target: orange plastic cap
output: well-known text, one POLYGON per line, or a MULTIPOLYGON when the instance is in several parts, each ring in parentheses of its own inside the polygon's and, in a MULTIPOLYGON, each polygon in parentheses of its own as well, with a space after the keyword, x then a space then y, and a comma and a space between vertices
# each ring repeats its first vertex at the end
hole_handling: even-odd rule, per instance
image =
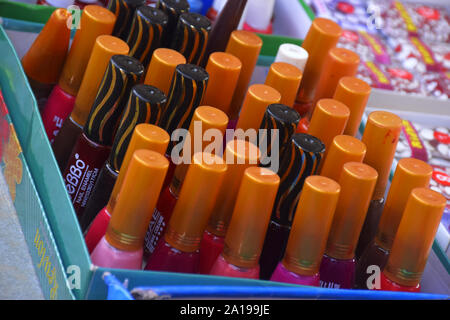
POLYGON ((348 107, 339 101, 332 99, 320 99, 317 103, 311 119, 309 128, 307 133, 320 139, 325 144, 326 150, 326 154, 333 141, 334 137, 343 133, 350 114, 348 107))
POLYGON ((237 119, 239 112, 256 65, 263 42, 259 36, 252 32, 241 30, 236 30, 231 33, 225 52, 232 54, 240 60, 242 64, 241 70, 231 104, 229 115, 232 120, 237 119))
POLYGON ((357 134, 366 105, 370 95, 371 89, 370 85, 364 81, 356 77, 348 76, 350 77, 342 77, 338 83, 333 98, 345 104, 350 110, 350 116, 346 127, 343 134, 354 136, 357 134))
POLYGON ((420 160, 412 158, 404 158, 399 160, 392 181, 383 211, 378 228, 376 240, 377 244, 386 250, 390 250, 403 214, 407 201, 411 192, 415 188, 424 187, 428 187, 433 171, 432 167, 426 163, 420 160))
POLYGON ((153 53, 144 82, 144 84, 150 85, 155 87, 163 91, 166 96, 168 95, 172 79, 175 69, 177 65, 186 63, 186 58, 180 53, 174 50, 166 48, 157 48, 153 53))
POLYGON ((403 286, 410 286, 414 287, 418 285, 420 281, 438 228, 446 205, 446 200, 444 196, 437 192, 426 188, 415 188, 411 193, 409 198, 394 241, 392 247, 387 264, 383 272, 387 278, 394 282, 403 286))
POLYGON ((84 7, 81 17, 80 27, 77 31, 74 38, 62 72, 58 84, 64 91, 76 97, 79 90, 88 62, 97 37, 104 34, 111 35, 116 19, 115 15, 106 8, 96 5, 88 5, 84 7))
POLYGON ((206 91, 202 104, 213 106, 227 113, 228 113, 233 95, 238 81, 242 66, 241 60, 229 53, 219 52, 215 52, 210 55, 206 67, 209 77, 208 85, 206 91))
POLYGON ((312 101, 314 97, 315 89, 319 81, 327 55, 329 50, 336 46, 342 31, 341 27, 332 20, 324 18, 315 18, 312 23, 308 32, 301 46, 308 52, 308 59, 304 70, 302 83, 301 83, 298 97, 298 101, 304 103, 312 101))
POLYGON ((141 149, 134 152, 116 203, 111 218, 105 237, 109 244, 120 250, 130 251, 134 251, 142 248, 145 236, 158 198, 160 193, 169 164, 169 161, 162 155, 154 151, 141 149))
POLYGON ((71 15, 66 9, 61 8, 54 11, 38 36, 22 59, 22 65, 26 75, 34 80, 44 84, 52 84, 57 82, 63 67, 69 45, 70 37, 70 30, 67 26, 67 22, 71 15))
POLYGON ((354 253, 372 196, 378 175, 375 169, 365 164, 358 162, 349 162, 344 165, 339 181, 341 189, 337 206, 328 238, 327 247, 325 253, 330 257, 341 260, 348 260, 354 258, 354 253))
POLYGON ((362 162, 366 153, 366 147, 364 143, 357 139, 351 136, 345 135, 338 135, 335 136, 331 145, 329 149, 328 153, 323 165, 320 175, 330 178, 338 182, 344 165, 344 164, 348 162, 362 162))
POLYGON ((385 191, 388 179, 400 133, 402 124, 401 118, 392 113, 384 111, 375 111, 369 114, 365 129, 362 137, 362 141, 367 147, 367 151, 363 162, 376 169, 379 175, 373 198, 374 200, 383 198, 385 191))
POLYGON ((259 129, 264 116, 265 111, 269 105, 275 103, 279 103, 281 99, 281 94, 275 89, 269 86, 262 84, 254 84, 249 87, 242 107, 236 127, 236 129, 241 129, 245 131, 249 129, 253 129, 257 130, 259 129))
POLYGON ((292 107, 294 103, 302 77, 302 72, 298 68, 291 64, 283 62, 276 62, 272 63, 265 81, 266 85, 270 86, 280 92, 281 96, 280 103, 284 104, 288 106, 292 107))
POLYGON ((236 266, 244 268, 252 268, 257 266, 263 245, 273 206, 280 181, 278 175, 269 169, 257 167, 250 167, 245 170, 228 230, 225 239, 224 248, 222 254, 226 261, 236 266))
POLYGON ((290 233, 283 262, 283 265, 290 271, 300 275, 309 276, 316 274, 319 270, 320 263, 326 246, 327 239, 339 196, 340 190, 339 184, 333 180, 322 176, 309 176, 305 181, 296 211, 290 233))
POLYGON ((100 35, 96 40, 84 74, 82 82, 75 101, 75 105, 71 115, 72 119, 83 127, 87 120, 92 106, 95 100, 100 84, 109 62, 110 58, 114 55, 127 55, 129 51, 128 45, 122 40, 116 37, 108 35, 100 35))
POLYGON ((193 252, 199 249, 199 245, 216 201, 223 179, 227 170, 227 166, 221 157, 207 153, 196 153, 193 157, 191 166, 190 165, 178 199, 170 220, 167 231, 165 235, 165 240, 173 247, 184 252, 193 252))
POLYGON ((257 166, 261 155, 259 148, 255 145, 247 141, 233 139, 227 143, 224 153, 224 159, 228 167, 225 177, 208 225, 208 231, 218 236, 225 236, 233 211, 239 188, 245 169, 251 166, 257 166))
POLYGON ((115 206, 118 195, 126 175, 130 161, 135 151, 141 149, 151 150, 159 153, 163 155, 165 154, 170 138, 169 134, 163 129, 155 125, 144 123, 140 123, 135 128, 126 152, 115 184, 108 203, 108 211, 112 212, 115 206))

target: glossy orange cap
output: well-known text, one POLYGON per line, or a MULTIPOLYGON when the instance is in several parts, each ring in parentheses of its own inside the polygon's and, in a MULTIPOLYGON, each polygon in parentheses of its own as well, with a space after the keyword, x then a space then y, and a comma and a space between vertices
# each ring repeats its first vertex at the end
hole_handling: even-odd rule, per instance
POLYGON ((252 268, 257 266, 263 245, 267 228, 270 220, 271 213, 280 181, 278 175, 269 169, 257 167, 250 167, 245 170, 228 230, 225 239, 223 252, 222 254, 226 261, 236 266, 244 268, 252 268))
POLYGON ((154 51, 145 77, 144 84, 150 85, 155 87, 163 91, 166 96, 168 95, 172 79, 175 69, 177 65, 186 63, 186 58, 180 53, 174 50, 166 48, 159 48, 154 51))
POLYGON ((84 7, 81 17, 80 27, 77 31, 74 38, 60 77, 58 84, 66 93, 76 96, 79 90, 91 53, 97 37, 104 34, 111 35, 116 19, 115 15, 107 9, 97 5, 88 5, 84 7))
POLYGON ((228 166, 228 169, 223 182, 207 228, 209 232, 221 237, 225 236, 233 211, 239 188, 245 169, 251 166, 257 166, 261 155, 259 148, 247 141, 233 139, 227 143, 224 153, 224 159, 228 166))
POLYGON ((295 101, 302 77, 302 72, 298 68, 291 64, 283 62, 276 62, 271 65, 267 76, 265 82, 266 85, 270 86, 280 92, 281 96, 280 103, 284 104, 288 106, 292 107, 295 101))
POLYGON ((348 121, 350 114, 348 107, 339 101, 332 99, 320 99, 317 103, 311 118, 310 125, 307 133, 320 139, 325 145, 325 154, 326 156, 335 136, 342 134, 348 121))
POLYGON ((392 113, 384 111, 375 111, 369 114, 365 129, 361 141, 366 144, 367 150, 364 162, 377 170, 379 176, 372 200, 383 199, 394 156, 401 129, 402 123, 401 118, 392 113))
POLYGON ((55 10, 27 52, 22 59, 22 66, 27 76, 36 81, 46 84, 52 84, 57 82, 63 67, 69 45, 71 31, 67 26, 67 21, 71 15, 66 9, 61 8, 55 10))
POLYGON ((232 120, 237 119, 242 104, 255 67, 256 65, 263 42, 259 36, 252 32, 241 30, 236 30, 231 33, 225 52, 232 54, 240 60, 242 64, 241 70, 231 104, 229 115, 232 120))
MULTIPOLYGON (((204 152, 206 147, 208 147, 207 153, 221 155, 222 152, 217 153, 215 146, 220 146, 220 151, 222 150, 223 144, 223 137, 228 124, 228 117, 224 112, 216 108, 208 106, 200 106, 196 108, 188 130, 190 139, 190 143, 184 146, 183 151, 183 157, 185 156, 184 152, 187 151, 189 152, 185 155, 190 159, 193 154, 200 152, 204 152), (211 129, 216 129, 213 131, 207 131, 211 129), (202 143, 196 143, 197 140, 202 143), (185 148, 189 147, 191 148, 186 150, 185 148)), ((174 175, 170 187, 173 194, 178 195, 189 165, 182 161, 175 169, 174 175)))
POLYGON ((109 62, 110 58, 114 55, 118 54, 123 55, 127 55, 129 51, 128 45, 120 39, 116 37, 108 35, 102 35, 97 37, 84 74, 75 102, 74 108, 71 114, 72 119, 80 125, 84 126, 96 97, 100 84, 109 62))
POLYGON ((320 175, 330 178, 338 182, 344 165, 344 164, 348 162, 362 162, 366 153, 366 147, 364 143, 357 139, 351 136, 345 135, 338 135, 334 137, 332 144, 329 147, 328 153, 321 170, 320 175))
POLYGON ((214 52, 209 57, 206 69, 209 75, 209 80, 205 95, 203 99, 202 104, 215 107, 223 111, 228 114, 229 112, 231 102, 239 77, 241 71, 242 65, 241 61, 236 57, 230 53, 218 52, 214 52))
POLYGON ((199 245, 216 201, 223 179, 227 170, 227 166, 221 157, 207 153, 197 153, 193 155, 192 163, 189 167, 186 178, 170 220, 167 231, 165 234, 165 240, 173 247, 184 252, 193 252, 199 249, 199 245))
POLYGON ((134 152, 124 179, 117 202, 112 213, 111 218, 105 237, 109 244, 120 250, 129 251, 133 251, 142 248, 145 235, 160 193, 169 164, 169 161, 162 155, 154 151, 141 149, 134 152))
POLYGON ((392 181, 383 211, 379 224, 376 239, 377 244, 386 250, 390 250, 403 214, 406 204, 412 190, 421 187, 428 187, 433 171, 432 167, 426 163, 420 160, 412 158, 404 158, 399 160, 392 181))
POLYGON ((111 213, 116 205, 117 197, 124 181, 130 162, 135 151, 140 149, 151 150, 164 155, 166 151, 170 138, 169 134, 163 129, 155 125, 144 123, 140 123, 135 128, 126 152, 116 181, 108 203, 108 211, 111 213))
POLYGON ((338 183, 328 178, 319 176, 309 176, 305 181, 296 211, 291 229, 283 261, 283 265, 290 271, 300 275, 309 276, 316 274, 319 270, 320 263, 326 246, 327 239, 339 196, 340 191, 340 187, 338 183))
POLYGON ((313 104, 317 102, 318 100, 326 98, 332 98, 334 94, 339 81, 343 76, 352 76, 356 75, 357 69, 360 62, 359 55, 352 51, 344 48, 332 48, 328 53, 328 55, 324 63, 323 70, 316 88, 313 104))
POLYGON ((303 103, 311 102, 314 98, 315 90, 320 78, 328 52, 332 48, 336 45, 342 32, 341 26, 329 19, 323 18, 315 18, 312 23, 308 32, 301 46, 308 52, 308 59, 303 74, 303 80, 301 83, 297 100, 303 103))
POLYGON ((339 181, 341 189, 338 202, 329 235, 325 252, 330 257, 341 260, 354 259, 354 253, 372 196, 378 175, 375 169, 365 164, 358 162, 348 162, 344 165, 339 181))
POLYGON ((446 205, 446 200, 444 196, 437 192, 426 188, 415 188, 411 193, 408 199, 407 204, 391 249, 388 261, 383 272, 387 278, 396 283, 405 286, 417 286, 420 281, 445 207, 446 205))
POLYGON ((265 111, 270 104, 279 103, 281 99, 281 94, 275 89, 269 86, 262 84, 254 84, 249 87, 236 125, 236 129, 241 129, 245 131, 248 129, 253 129, 257 130, 259 129, 264 116, 265 111))
POLYGON ((357 134, 366 105, 370 95, 371 89, 370 85, 358 78, 349 76, 350 77, 342 77, 338 83, 333 98, 345 104, 350 109, 350 116, 343 134, 354 136, 357 134))

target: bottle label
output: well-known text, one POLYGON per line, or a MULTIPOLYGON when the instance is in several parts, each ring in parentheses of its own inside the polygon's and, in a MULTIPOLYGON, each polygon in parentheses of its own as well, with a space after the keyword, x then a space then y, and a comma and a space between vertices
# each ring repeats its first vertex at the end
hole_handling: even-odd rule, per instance
POLYGON ((164 217, 157 209, 155 209, 147 232, 145 238, 145 246, 148 251, 148 252, 153 253, 156 247, 159 240, 164 233, 165 227, 166 225, 164 217))
POLYGON ((417 28, 413 21, 413 20, 402 3, 399 1, 395 1, 394 5, 397 10, 404 21, 406 25, 407 30, 412 33, 416 33, 417 32, 417 28))
POLYGON ((338 289, 342 286, 340 284, 331 282, 325 281, 320 280, 320 287, 325 288, 331 288, 338 289))

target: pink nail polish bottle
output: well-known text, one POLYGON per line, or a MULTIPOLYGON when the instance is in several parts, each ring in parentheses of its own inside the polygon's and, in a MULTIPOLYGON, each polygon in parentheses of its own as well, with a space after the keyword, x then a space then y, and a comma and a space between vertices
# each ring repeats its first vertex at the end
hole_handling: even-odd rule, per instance
POLYGON ((210 272, 211 275, 259 279, 259 259, 262 249, 273 206, 280 181, 278 175, 269 169, 258 167, 250 167, 245 170, 240 187, 233 213, 225 239, 223 252, 216 260, 210 272))
POLYGON ((145 234, 158 198, 169 164, 167 159, 162 155, 154 151, 140 149, 134 152, 129 166, 105 235, 101 240, 92 253, 91 258, 93 264, 101 267, 135 269, 142 269, 143 246, 145 234))

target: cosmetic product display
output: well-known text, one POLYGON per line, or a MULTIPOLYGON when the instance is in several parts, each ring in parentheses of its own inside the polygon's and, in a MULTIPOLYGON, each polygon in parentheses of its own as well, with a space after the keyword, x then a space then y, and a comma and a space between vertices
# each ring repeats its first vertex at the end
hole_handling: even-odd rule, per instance
POLYGON ((283 62, 275 62, 270 66, 268 74, 265 80, 265 84, 277 90, 281 94, 281 98, 280 103, 284 104, 288 106, 293 107, 298 90, 302 77, 302 72, 295 66, 291 64, 283 62))
POLYGON ((95 101, 85 125, 83 129, 83 133, 79 136, 70 156, 63 174, 64 181, 78 217, 81 217, 86 206, 101 169, 109 155, 114 138, 115 131, 121 116, 128 102, 131 89, 134 85, 143 75, 144 69, 141 63, 137 60, 131 57, 123 55, 114 55, 111 59, 101 84, 95 101))
POLYGON ((436 233, 446 204, 446 198, 437 192, 426 188, 414 188, 409 197, 399 226, 385 267, 381 275, 380 286, 381 290, 395 291, 420 292, 420 282, 431 248, 436 233))
POLYGON ((355 267, 356 261, 354 257, 354 252, 365 217, 375 186, 378 175, 376 170, 365 164, 358 162, 346 162, 343 167, 342 172, 338 181, 341 189, 332 224, 329 233, 326 247, 319 271, 320 275, 320 287, 349 289, 353 288, 355 279, 355 267))
POLYGON ((365 249, 358 261, 356 269, 356 287, 362 289, 368 289, 367 281, 372 273, 367 273, 368 267, 372 265, 378 266, 381 271, 385 267, 396 233, 404 212, 406 204, 411 192, 415 188, 424 188, 429 186, 433 170, 431 166, 421 160, 410 158, 404 158, 399 161, 396 168, 378 227, 375 238, 365 249))
POLYGON ((291 230, 287 244, 285 253, 283 253, 281 262, 277 263, 276 268, 269 276, 271 281, 281 282, 313 286, 319 286, 319 268, 325 248, 328 234, 331 226, 340 191, 340 187, 338 183, 328 178, 314 175, 306 178, 304 182, 303 188, 293 221, 291 230))
POLYGON ((291 140, 284 150, 280 158, 280 166, 278 173, 281 180, 279 188, 273 208, 270 222, 267 231, 263 249, 260 260, 260 278, 268 280, 277 266, 278 262, 282 259, 291 228, 292 222, 294 219, 297 205, 303 186, 305 180, 308 176, 316 174, 325 150, 324 144, 317 138, 307 134, 297 133, 292 136, 291 140))
POLYGON ((154 125, 143 123, 136 125, 128 147, 122 162, 119 173, 108 201, 107 205, 94 216, 90 216, 89 214, 84 214, 80 224, 83 231, 87 230, 85 237, 85 241, 89 252, 91 253, 100 240, 105 234, 112 213, 117 202, 118 196, 120 191, 133 154, 137 150, 142 149, 154 151, 164 155, 170 139, 169 135, 162 129, 154 125))
MULTIPOLYGON (((97 37, 101 35, 110 35, 113 27, 116 20, 114 15, 105 8, 95 5, 89 5, 84 8, 81 18, 80 23, 83 27, 77 30, 69 51, 59 78, 58 84, 54 87, 45 105, 42 110, 42 117, 46 131, 50 133, 50 141, 55 137, 53 133, 57 128, 57 123, 61 124, 71 113, 85 73, 93 48, 96 42, 97 37)), ((67 26, 62 27, 67 29, 67 26)))
POLYGON ((30 48, 21 60, 22 66, 27 77, 38 104, 39 109, 43 108, 51 91, 56 84, 60 76, 66 57, 69 45, 70 35, 70 29, 67 28, 67 21, 72 15, 65 9, 61 8, 54 11, 40 33, 32 44, 30 48))
POLYGON ((158 89, 147 85, 140 84, 134 86, 131 91, 130 98, 121 118, 120 123, 115 134, 114 141, 112 145, 110 155, 98 174, 98 178, 93 188, 88 200, 82 216, 80 216, 80 221, 84 221, 84 216, 87 216, 87 223, 84 223, 85 227, 90 223, 95 216, 107 203, 116 181, 136 125, 143 123, 155 124, 159 119, 167 99, 165 95, 158 89))
POLYGON ((375 111, 369 114, 364 132, 361 141, 367 146, 367 151, 363 162, 374 168, 378 173, 378 177, 371 203, 368 210, 355 253, 358 260, 364 250, 375 236, 378 225, 384 205, 384 197, 393 160, 400 133, 402 123, 401 118, 392 113, 384 111, 375 111))
POLYGON ((107 8, 110 11, 115 15, 116 19, 112 33, 112 35, 116 36, 124 41, 126 41, 130 31, 133 22, 133 18, 137 8, 145 4, 145 0, 109 0, 107 8))
POLYGON ((168 168, 168 160, 162 155, 153 151, 140 149, 134 152, 121 189, 121 196, 119 197, 115 207, 105 235, 100 241, 91 254, 92 263, 97 266, 114 268, 133 269, 142 269, 142 261, 143 245, 146 227, 150 221, 152 211, 155 206, 166 173, 168 168))
POLYGON ((168 16, 163 12, 155 8, 147 6, 142 6, 137 8, 135 13, 129 34, 127 38, 127 42, 130 48, 130 52, 129 55, 137 59, 147 68, 154 51, 161 46, 162 42, 167 36, 166 31, 168 23, 168 16))
POLYGON ((200 248, 200 253, 199 272, 203 274, 209 274, 213 264, 222 251, 224 243, 224 239, 229 225, 238 193, 238 191, 245 169, 251 166, 257 166, 261 155, 257 146, 247 141, 237 139, 233 139, 226 144, 223 158, 228 167, 227 172, 225 176, 206 229, 203 235, 200 248))
POLYGON ((163 47, 167 47, 171 45, 172 38, 179 20, 179 18, 182 13, 186 13, 190 11, 190 6, 188 0, 159 0, 157 3, 156 8, 162 11, 166 14, 168 18, 167 33, 167 39, 163 40, 163 47))
POLYGON ((159 48, 154 51, 148 67, 144 82, 144 84, 150 85, 155 87, 159 89, 168 97, 170 87, 175 69, 178 65, 187 63, 183 55, 176 51, 171 49, 165 48, 159 48))
POLYGON ((146 265, 145 270, 197 273, 199 266, 199 249, 202 236, 211 215, 214 211, 214 207, 224 178, 227 171, 227 165, 221 157, 207 153, 195 153, 192 159, 192 163, 189 167, 181 190, 180 195, 163 237, 158 243, 157 247, 148 260, 146 265))

